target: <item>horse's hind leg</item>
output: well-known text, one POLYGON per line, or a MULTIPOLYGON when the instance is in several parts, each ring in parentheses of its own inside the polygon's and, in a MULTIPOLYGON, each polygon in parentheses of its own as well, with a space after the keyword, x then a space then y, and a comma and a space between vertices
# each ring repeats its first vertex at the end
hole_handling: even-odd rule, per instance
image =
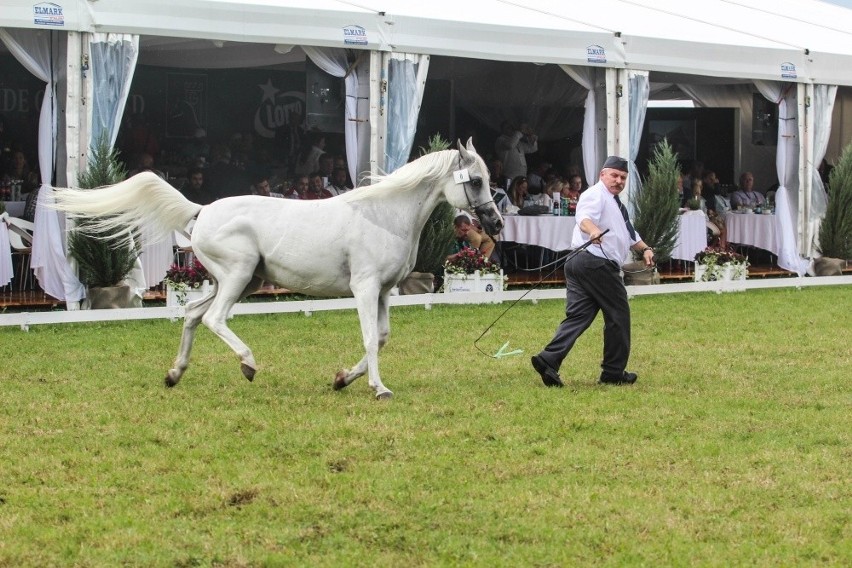
POLYGON ((167 373, 164 384, 168 387, 173 387, 177 385, 188 366, 196 330, 198 325, 201 321, 204 314, 209 308, 217 292, 215 288, 212 293, 198 301, 191 302, 186 306, 184 323, 178 355, 175 360, 174 365, 167 373))
MULTIPOLYGON (((379 297, 377 326, 378 330, 378 349, 381 350, 387 342, 389 338, 390 327, 389 322, 389 297, 386 293, 379 297)), ((368 359, 366 355, 351 369, 341 369, 336 375, 333 384, 334 390, 341 390, 349 385, 367 372, 368 366, 368 359)))
POLYGON ((217 281, 217 294, 211 305, 202 318, 202 322, 234 351, 240 359, 242 373, 250 382, 254 378, 257 366, 251 350, 226 324, 228 314, 232 306, 238 301, 258 289, 262 283, 262 279, 251 275, 251 268, 241 271, 239 267, 229 267, 228 276, 217 281))

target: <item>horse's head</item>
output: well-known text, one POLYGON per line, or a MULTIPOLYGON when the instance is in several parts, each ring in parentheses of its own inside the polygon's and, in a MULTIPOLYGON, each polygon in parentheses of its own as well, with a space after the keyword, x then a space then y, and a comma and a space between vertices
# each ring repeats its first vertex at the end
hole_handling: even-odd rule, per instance
POLYGON ((466 147, 458 141, 459 158, 458 169, 453 172, 453 181, 444 192, 449 204, 473 214, 478 218, 483 228, 488 234, 493 236, 499 234, 504 225, 503 219, 495 203, 490 190, 490 176, 486 164, 476 152, 470 137, 466 147))

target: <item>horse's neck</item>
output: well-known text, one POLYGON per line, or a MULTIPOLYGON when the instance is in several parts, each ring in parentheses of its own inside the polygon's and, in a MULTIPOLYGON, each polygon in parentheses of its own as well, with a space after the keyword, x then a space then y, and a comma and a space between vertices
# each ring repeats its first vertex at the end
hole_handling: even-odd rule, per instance
POLYGON ((378 199, 373 201, 369 211, 362 212, 367 216, 374 217, 373 221, 377 224, 386 228, 389 232, 401 236, 408 236, 412 246, 417 243, 421 231, 431 213, 442 199, 442 194, 435 184, 431 183, 424 187, 415 188, 411 190, 385 194, 378 199))

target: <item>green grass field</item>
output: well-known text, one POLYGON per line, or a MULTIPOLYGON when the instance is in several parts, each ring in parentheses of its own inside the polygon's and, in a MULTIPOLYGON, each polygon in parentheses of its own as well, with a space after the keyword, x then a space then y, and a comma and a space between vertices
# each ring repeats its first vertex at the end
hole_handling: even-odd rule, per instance
POLYGON ((479 345, 493 353, 506 341, 525 354, 496 361, 476 352, 472 342, 507 305, 443 306, 393 309, 391 342, 381 355, 382 380, 396 393, 392 401, 375 401, 364 377, 340 393, 329 388, 335 371, 358 360, 362 351, 355 312, 236 317, 230 325, 253 349, 261 369, 253 384, 242 378, 235 355, 205 328, 198 335, 192 365, 177 388, 165 389, 162 380, 177 351, 181 323, 161 321, 0 329, 3 371, 0 422, 0 566, 457 566, 687 565, 852 566, 852 456, 850 367, 852 363, 852 286, 754 291, 745 293, 644 296, 633 299, 633 352, 630 368, 640 374, 633 387, 598 386, 601 333, 600 319, 580 340, 561 371, 568 388, 545 389, 528 360, 549 339, 562 315, 562 302, 521 303, 479 345))

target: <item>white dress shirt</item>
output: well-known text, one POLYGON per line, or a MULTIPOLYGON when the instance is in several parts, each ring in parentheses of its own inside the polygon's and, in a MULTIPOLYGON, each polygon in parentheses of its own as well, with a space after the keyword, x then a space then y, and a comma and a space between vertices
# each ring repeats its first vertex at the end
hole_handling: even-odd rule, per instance
POLYGON ((630 247, 641 240, 641 236, 636 231, 635 240, 631 238, 625 222, 614 196, 600 180, 580 195, 576 210, 576 222, 572 238, 572 247, 577 248, 590 240, 590 236, 582 231, 580 227, 583 220, 590 219, 601 231, 610 230, 602 239, 601 245, 591 245, 586 250, 594 255, 614 261, 620 266, 626 263, 630 258, 630 247))

